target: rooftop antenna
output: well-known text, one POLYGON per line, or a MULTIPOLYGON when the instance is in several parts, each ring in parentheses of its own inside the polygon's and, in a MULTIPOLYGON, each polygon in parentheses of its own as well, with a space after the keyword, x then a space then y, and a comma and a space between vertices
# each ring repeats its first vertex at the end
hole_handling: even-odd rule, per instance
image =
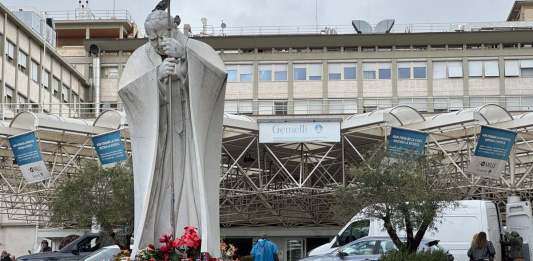
POLYGON ((207 35, 207 19, 206 17, 202 17, 201 19, 202 27, 202 33, 200 34, 207 35))
POLYGON ((221 33, 223 37, 225 35, 224 30, 226 29, 227 25, 222 19, 222 21, 220 26, 221 28, 221 33))
POLYGON ((317 33, 319 31, 318 26, 318 0, 315 0, 315 28, 317 33))

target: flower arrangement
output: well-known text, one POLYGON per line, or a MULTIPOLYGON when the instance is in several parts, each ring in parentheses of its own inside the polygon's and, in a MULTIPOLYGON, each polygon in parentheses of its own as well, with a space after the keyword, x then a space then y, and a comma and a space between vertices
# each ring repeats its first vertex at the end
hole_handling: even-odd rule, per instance
POLYGON ((177 261, 185 259, 191 260, 200 258, 200 252, 201 240, 197 232, 196 228, 187 226, 182 237, 174 239, 172 235, 169 234, 163 235, 159 238, 160 247, 156 248, 153 244, 149 244, 147 248, 140 251, 135 260, 146 261, 177 261))

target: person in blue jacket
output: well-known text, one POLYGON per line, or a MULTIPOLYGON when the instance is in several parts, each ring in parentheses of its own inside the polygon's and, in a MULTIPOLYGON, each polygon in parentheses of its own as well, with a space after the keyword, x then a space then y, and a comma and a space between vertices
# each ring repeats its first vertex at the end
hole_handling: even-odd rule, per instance
POLYGON ((252 256, 254 261, 278 261, 278 248, 275 243, 267 239, 266 240, 266 235, 263 234, 253 247, 251 252, 251 256, 252 256))

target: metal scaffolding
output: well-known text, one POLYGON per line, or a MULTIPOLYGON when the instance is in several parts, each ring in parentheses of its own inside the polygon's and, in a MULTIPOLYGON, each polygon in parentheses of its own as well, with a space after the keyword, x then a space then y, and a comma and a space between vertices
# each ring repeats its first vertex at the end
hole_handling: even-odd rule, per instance
MULTIPOLYGON (((339 224, 331 210, 336 189, 351 182, 350 165, 363 162, 369 149, 385 144, 392 126, 428 132, 427 153, 442 153, 445 157, 442 163, 443 177, 451 186, 461 188, 463 199, 491 199, 503 207, 509 195, 517 195, 529 201, 533 194, 533 133, 533 112, 514 116, 498 105, 485 105, 480 107, 426 117, 411 107, 401 106, 348 117, 341 119, 341 141, 336 143, 320 142, 267 144, 259 142, 259 123, 255 118, 225 114, 220 186, 221 190, 220 205, 222 227, 237 226, 326 226, 339 224), (499 180, 475 177, 464 171, 474 150, 482 125, 517 131, 517 140, 504 174, 499 180)), ((104 113, 94 121, 85 121, 59 118, 54 116, 29 113, 22 113, 10 122, 0 125, 0 212, 12 219, 22 219, 32 223, 46 224, 49 216, 47 205, 56 187, 64 178, 75 174, 83 159, 96 160, 96 155, 90 140, 90 136, 116 129, 122 129, 123 137, 128 138, 127 126, 122 113, 112 111, 104 113), (52 174, 52 179, 44 183, 26 185, 13 159, 7 143, 7 137, 28 131, 37 131, 44 157, 52 174)))

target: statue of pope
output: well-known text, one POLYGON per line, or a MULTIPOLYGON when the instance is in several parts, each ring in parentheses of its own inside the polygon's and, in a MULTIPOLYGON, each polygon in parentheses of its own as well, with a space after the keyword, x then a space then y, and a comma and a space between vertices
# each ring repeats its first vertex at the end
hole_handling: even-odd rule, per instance
POLYGON ((188 38, 179 31, 174 23, 170 31, 167 12, 160 10, 155 10, 146 18, 145 29, 150 41, 137 49, 128 60, 119 83, 119 95, 124 104, 132 143, 135 200, 134 253, 152 243, 157 243, 160 236, 174 231, 181 232, 185 226, 194 226, 198 228, 202 239, 201 252, 208 252, 215 257, 220 257, 219 242, 220 238, 219 217, 219 180, 224 99, 226 78, 223 62, 215 51, 209 46, 199 41, 188 38))

